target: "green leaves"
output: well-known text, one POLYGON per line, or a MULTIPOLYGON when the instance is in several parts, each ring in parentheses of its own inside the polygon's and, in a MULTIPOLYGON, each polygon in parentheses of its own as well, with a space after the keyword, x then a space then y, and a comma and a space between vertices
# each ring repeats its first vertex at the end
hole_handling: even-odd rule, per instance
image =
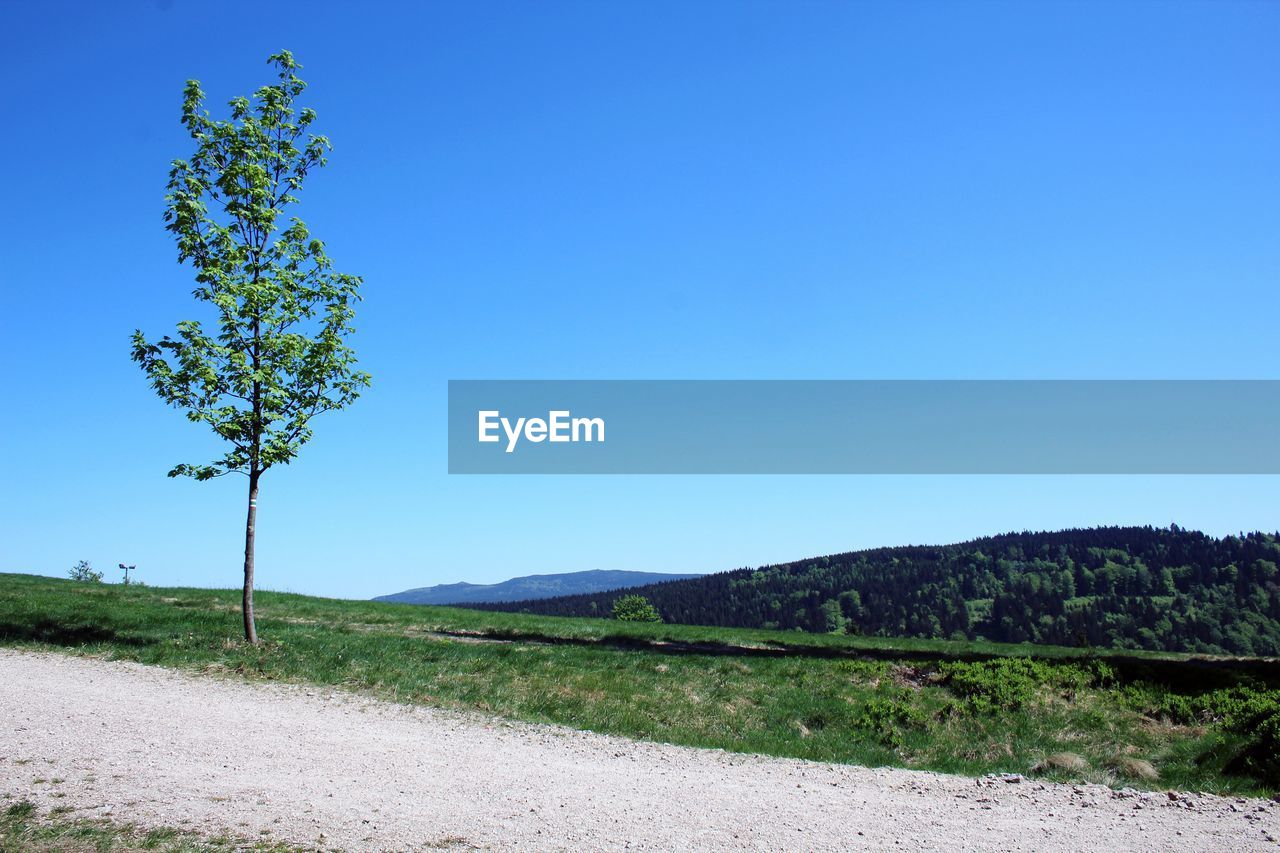
POLYGON ((193 465, 181 464, 176 466, 168 472, 168 477, 190 476, 201 481, 211 479, 227 472, 214 466, 199 466, 193 465))
POLYGON ((663 619, 648 599, 641 595, 634 594, 632 595, 625 595, 615 600, 612 606, 612 617, 618 621, 660 623, 663 619))
POLYGON ((147 375, 157 395, 198 423, 204 423, 231 446, 223 457, 208 465, 179 464, 169 474, 206 480, 233 471, 252 473, 290 462, 312 435, 310 420, 317 415, 349 406, 370 383, 369 374, 356 370, 355 352, 347 345, 361 278, 335 272, 321 242, 295 217, 280 225, 312 169, 325 165, 329 139, 306 132, 317 116, 309 107, 299 110, 294 102, 307 86, 293 73, 301 67, 287 50, 267 59, 276 67, 278 82, 229 101, 230 120, 215 120, 204 109, 205 96, 197 80, 186 82, 181 119, 197 146, 191 157, 172 161, 166 190, 165 228, 174 235, 180 263, 191 263, 197 285, 192 296, 209 309, 218 331, 210 334, 198 320, 179 322, 175 334, 150 343, 139 330, 133 334, 132 356, 147 375))

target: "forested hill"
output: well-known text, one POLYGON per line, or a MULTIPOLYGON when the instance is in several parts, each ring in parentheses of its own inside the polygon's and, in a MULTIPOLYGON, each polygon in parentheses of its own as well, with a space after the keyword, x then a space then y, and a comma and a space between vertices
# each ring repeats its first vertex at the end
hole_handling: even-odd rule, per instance
MULTIPOLYGON (((630 589, 650 599, 666 621, 691 624, 831 631, 907 637, 954 638, 1251 655, 1280 655, 1280 545, 1275 534, 1256 533, 1219 539, 1175 527, 1116 527, 999 535, 954 545, 889 547, 814 558, 757 569, 744 569, 630 589)), ((617 593, 599 593, 481 606, 485 609, 552 615, 606 616, 617 593)))

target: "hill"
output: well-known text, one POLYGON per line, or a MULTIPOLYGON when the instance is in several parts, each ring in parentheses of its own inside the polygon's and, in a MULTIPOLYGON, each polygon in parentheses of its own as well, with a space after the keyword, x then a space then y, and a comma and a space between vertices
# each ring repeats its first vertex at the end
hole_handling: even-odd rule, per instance
MULTIPOLYGON (((997 535, 952 545, 887 547, 812 558, 755 569, 743 569, 630 590, 649 598, 667 622, 905 637, 962 639, 1245 655, 1280 656, 1280 546, 1276 534, 1255 533, 1220 538, 1175 527, 1114 527, 997 535)), ((476 605, 481 608, 563 616, 607 615, 613 595, 596 593, 531 601, 476 605)))
POLYGON ((464 582, 411 589, 398 593, 376 597, 374 601, 428 605, 448 605, 532 600, 560 596, 607 592, 629 587, 657 584, 670 581, 700 577, 694 574, 666 574, 650 572, 611 570, 592 570, 578 572, 524 576, 493 584, 472 584, 464 582))

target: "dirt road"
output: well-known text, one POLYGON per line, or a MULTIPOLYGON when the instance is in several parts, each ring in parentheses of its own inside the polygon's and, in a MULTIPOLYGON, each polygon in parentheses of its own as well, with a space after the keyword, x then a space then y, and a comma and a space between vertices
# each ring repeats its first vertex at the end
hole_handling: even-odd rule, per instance
POLYGON ((79 815, 256 837, 342 850, 406 850, 438 847, 512 849, 826 849, 1047 850, 1056 849, 1213 850, 1278 849, 1280 804, 1256 800, 1111 792, 1105 788, 963 778, 924 772, 821 764, 677 747, 431 709, 388 704, 325 689, 252 684, 124 663, 0 650, 0 797, 74 808, 79 815))

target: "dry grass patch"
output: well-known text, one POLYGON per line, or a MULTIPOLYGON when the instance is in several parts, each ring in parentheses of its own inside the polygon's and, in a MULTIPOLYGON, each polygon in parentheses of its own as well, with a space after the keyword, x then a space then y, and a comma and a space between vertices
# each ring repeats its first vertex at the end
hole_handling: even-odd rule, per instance
POLYGON ((1111 769, 1119 776, 1131 780, 1139 780, 1145 782, 1151 782, 1159 779, 1160 775, 1158 771, 1151 762, 1129 756, 1122 756, 1114 759, 1110 765, 1111 769))
POLYGON ((1051 754, 1037 761, 1031 768, 1031 773, 1055 772, 1082 773, 1088 770, 1090 766, 1088 761, 1082 756, 1076 753, 1063 751, 1051 754))

